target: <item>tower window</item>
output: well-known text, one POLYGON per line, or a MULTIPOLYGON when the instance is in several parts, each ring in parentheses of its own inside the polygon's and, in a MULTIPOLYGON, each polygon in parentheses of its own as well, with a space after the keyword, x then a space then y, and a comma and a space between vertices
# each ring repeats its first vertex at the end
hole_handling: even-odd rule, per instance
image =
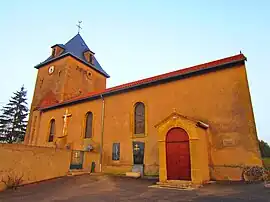
POLYGON ((94 55, 90 54, 89 59, 90 64, 93 64, 93 56, 94 55))
POLYGON ((52 57, 54 57, 56 52, 56 49, 54 47, 52 50, 52 57))

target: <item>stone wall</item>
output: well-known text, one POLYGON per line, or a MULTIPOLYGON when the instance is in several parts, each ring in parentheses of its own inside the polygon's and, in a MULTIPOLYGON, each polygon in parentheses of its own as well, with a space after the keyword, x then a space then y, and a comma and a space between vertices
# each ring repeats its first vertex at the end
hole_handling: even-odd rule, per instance
MULTIPOLYGON (((8 176, 13 177, 18 177, 23 176, 22 179, 23 180, 22 184, 26 184, 58 177, 66 175, 69 169, 71 155, 70 151, 57 149, 53 148, 40 147, 28 146, 21 144, 0 144, 0 157, 1 161, 0 166, 0 179, 4 178, 5 180, 8 176)), ((4 183, 0 181, 0 190, 5 188, 4 183)))

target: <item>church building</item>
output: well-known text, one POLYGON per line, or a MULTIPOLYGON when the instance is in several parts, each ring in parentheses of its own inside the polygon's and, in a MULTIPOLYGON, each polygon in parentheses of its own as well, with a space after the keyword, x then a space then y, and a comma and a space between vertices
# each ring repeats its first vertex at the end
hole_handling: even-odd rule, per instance
POLYGON ((200 184, 212 180, 240 180, 243 167, 247 165, 262 165, 260 153, 245 64, 247 58, 241 53, 236 55, 132 82, 109 88, 106 87, 106 81, 110 77, 97 60, 94 52, 89 49, 79 33, 65 44, 56 44, 52 46, 51 54, 46 60, 35 66, 37 70, 37 77, 24 144, 45 147, 52 147, 71 151, 70 169, 90 170, 95 163, 95 172, 122 174, 129 172, 137 172, 144 176, 158 176, 161 183, 171 180, 182 180, 200 184))

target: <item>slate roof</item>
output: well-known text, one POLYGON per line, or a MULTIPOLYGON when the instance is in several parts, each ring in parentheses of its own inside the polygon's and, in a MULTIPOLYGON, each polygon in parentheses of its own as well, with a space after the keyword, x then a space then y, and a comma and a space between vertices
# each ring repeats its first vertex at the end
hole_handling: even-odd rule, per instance
POLYGON ((95 57, 94 55, 93 59, 94 65, 88 63, 84 56, 84 52, 89 50, 90 51, 93 53, 88 47, 82 38, 80 34, 77 34, 65 44, 57 44, 51 47, 59 46, 65 50, 59 55, 60 56, 54 57, 51 56, 44 61, 34 67, 38 69, 41 67, 51 62, 55 61, 68 55, 70 55, 76 59, 82 62, 86 65, 92 68, 102 74, 106 77, 109 78, 110 76, 104 71, 99 63, 95 57))
POLYGON ((128 83, 113 87, 97 92, 91 92, 85 95, 78 97, 73 98, 69 100, 59 103, 52 104, 45 106, 41 106, 40 110, 47 110, 57 108, 63 106, 84 102, 90 100, 99 99, 103 96, 109 96, 118 93, 122 93, 140 88, 147 87, 168 82, 175 80, 179 80, 187 77, 218 70, 223 68, 227 68, 232 67, 238 64, 243 64, 246 58, 243 54, 240 54, 221 59, 206 63, 179 70, 159 75, 128 83))

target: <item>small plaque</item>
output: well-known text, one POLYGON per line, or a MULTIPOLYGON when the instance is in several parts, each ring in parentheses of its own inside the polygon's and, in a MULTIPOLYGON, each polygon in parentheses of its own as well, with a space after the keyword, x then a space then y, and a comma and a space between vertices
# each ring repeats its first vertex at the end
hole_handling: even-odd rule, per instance
POLYGON ((234 139, 228 138, 224 139, 223 139, 222 143, 224 147, 230 147, 235 145, 235 143, 234 139))

